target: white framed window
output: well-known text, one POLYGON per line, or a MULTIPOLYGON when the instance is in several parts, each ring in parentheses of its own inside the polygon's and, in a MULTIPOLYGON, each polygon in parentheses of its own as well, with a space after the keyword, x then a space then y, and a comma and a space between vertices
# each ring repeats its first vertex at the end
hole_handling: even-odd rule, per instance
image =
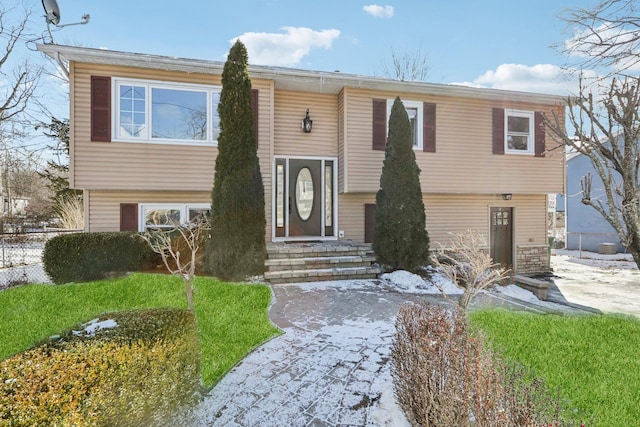
POLYGON ((524 154, 531 155, 535 154, 534 119, 534 111, 529 111, 513 110, 505 109, 505 153, 512 154, 524 154))
MULTIPOLYGON (((402 100, 404 106, 407 113, 412 131, 413 148, 416 150, 423 150, 423 102, 402 100)), ((387 135, 388 133, 388 127, 389 119, 394 101, 394 99, 387 99, 387 135)))
POLYGON ((149 229, 168 229, 173 228, 176 223, 183 224, 187 224, 201 218, 207 218, 210 213, 210 204, 186 204, 164 203, 144 203, 139 205, 139 231, 145 231, 149 229))
POLYGON ((188 84, 114 78, 113 103, 115 107, 113 129, 114 141, 133 142, 201 144, 216 144, 219 133, 219 120, 217 109, 220 98, 220 87, 188 84))

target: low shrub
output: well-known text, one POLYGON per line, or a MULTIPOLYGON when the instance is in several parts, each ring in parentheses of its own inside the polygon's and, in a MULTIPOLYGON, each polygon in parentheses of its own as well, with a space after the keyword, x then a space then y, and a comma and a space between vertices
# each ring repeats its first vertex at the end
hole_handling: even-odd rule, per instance
POLYGON ((43 254, 44 269, 54 283, 82 282, 105 278, 110 274, 144 270, 158 263, 158 257, 137 233, 127 232, 99 232, 97 233, 75 233, 56 236, 46 242, 43 254))
POLYGON ((37 347, 0 362, 0 425, 20 426, 43 425, 158 425, 166 423, 182 408, 197 400, 200 391, 199 352, 197 331, 193 314, 176 308, 116 313, 103 317, 61 337, 52 338, 37 347), (117 327, 93 330, 98 325, 97 320, 113 320, 117 327))
POLYGON ((392 372, 397 400, 413 426, 496 426, 569 425, 562 418, 559 399, 552 396, 542 380, 534 378, 520 366, 508 364, 486 346, 482 334, 470 332, 466 317, 458 310, 431 304, 424 303, 404 305, 400 310, 396 322, 396 337, 392 350, 392 372))

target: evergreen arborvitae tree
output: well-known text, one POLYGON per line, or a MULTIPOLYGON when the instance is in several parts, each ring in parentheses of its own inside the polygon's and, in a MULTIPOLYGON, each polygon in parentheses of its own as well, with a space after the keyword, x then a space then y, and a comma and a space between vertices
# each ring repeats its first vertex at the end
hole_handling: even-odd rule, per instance
POLYGON ((419 178, 420 170, 417 165, 413 149, 412 132, 407 113, 399 97, 394 102, 389 120, 389 129, 382 172, 380 180, 380 189, 376 196, 375 234, 372 247, 380 264, 392 270, 404 269, 410 271, 416 271, 427 262, 429 251, 429 238, 425 227, 426 219, 419 178))
POLYGON ((253 113, 251 103, 251 84, 247 67, 248 59, 246 47, 238 40, 230 51, 222 73, 222 87, 218 109, 220 121, 220 130, 211 205, 211 225, 205 257, 205 270, 219 278, 235 280, 262 273, 264 269, 265 250, 265 232, 266 228, 264 190, 257 153, 257 147, 253 127, 253 113))

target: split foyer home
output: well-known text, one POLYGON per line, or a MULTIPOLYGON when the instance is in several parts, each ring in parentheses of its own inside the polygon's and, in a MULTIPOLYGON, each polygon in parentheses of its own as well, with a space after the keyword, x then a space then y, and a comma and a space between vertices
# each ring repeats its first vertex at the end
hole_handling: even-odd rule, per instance
MULTIPOLYGON (((558 96, 419 82, 406 82, 334 72, 324 72, 250 65, 257 146, 265 192, 266 238, 268 242, 337 241, 370 242, 374 233, 375 203, 384 156, 388 119, 393 100, 399 95, 410 118, 432 250, 448 242, 451 233, 474 229, 487 236, 492 256, 522 275, 547 270, 547 194, 564 192, 564 151, 545 133, 541 115, 553 112, 564 118, 564 99, 558 96), (305 129, 302 122, 307 114, 311 125, 305 129)), ((209 209, 217 150, 218 120, 216 109, 221 89, 222 62, 177 58, 88 48, 43 44, 38 49, 68 67, 70 84, 70 186, 84 191, 86 231, 143 230, 170 224, 169 220, 187 221, 209 209)))

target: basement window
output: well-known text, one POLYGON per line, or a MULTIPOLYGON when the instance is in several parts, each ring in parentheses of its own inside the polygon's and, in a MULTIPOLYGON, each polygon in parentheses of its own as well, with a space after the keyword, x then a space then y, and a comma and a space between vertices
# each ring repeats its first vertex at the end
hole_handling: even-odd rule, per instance
POLYGON ((207 204, 140 204, 139 209, 139 231, 166 229, 171 229, 177 224, 187 224, 204 218, 208 218, 210 214, 210 206, 207 204))

